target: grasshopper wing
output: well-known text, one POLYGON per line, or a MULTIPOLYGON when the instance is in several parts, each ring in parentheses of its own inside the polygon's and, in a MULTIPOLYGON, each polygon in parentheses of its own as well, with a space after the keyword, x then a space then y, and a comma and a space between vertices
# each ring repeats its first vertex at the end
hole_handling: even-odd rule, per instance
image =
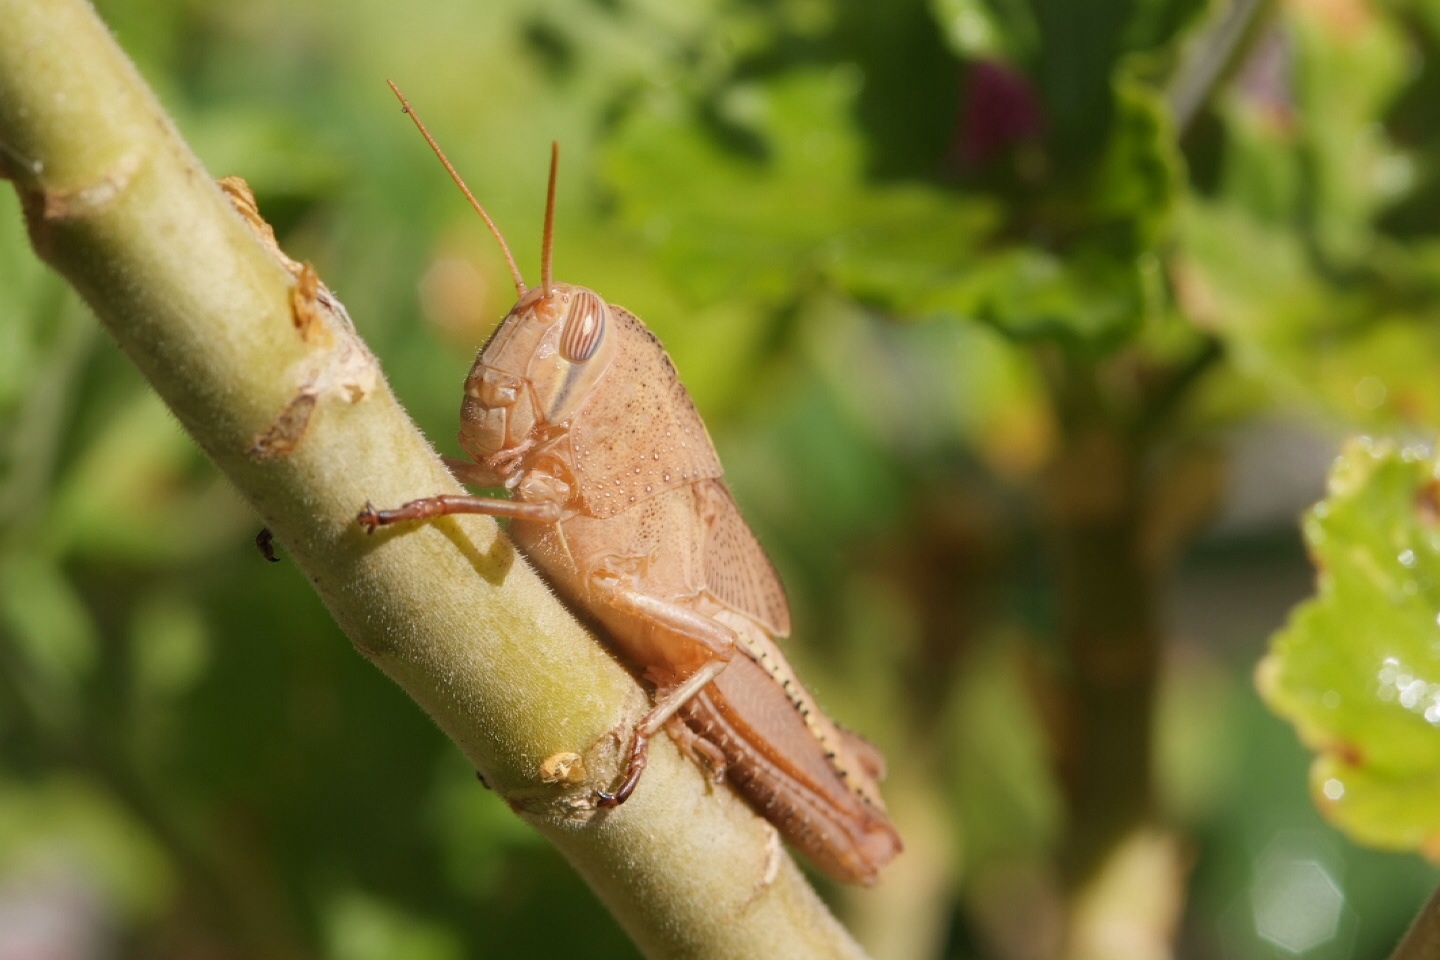
POLYGON ((723 604, 757 622, 775 637, 787 637, 791 631, 790 611, 782 583, 766 553, 744 520, 732 496, 722 481, 717 479, 697 485, 697 497, 700 501, 705 531, 701 566, 705 584, 713 596, 723 604))

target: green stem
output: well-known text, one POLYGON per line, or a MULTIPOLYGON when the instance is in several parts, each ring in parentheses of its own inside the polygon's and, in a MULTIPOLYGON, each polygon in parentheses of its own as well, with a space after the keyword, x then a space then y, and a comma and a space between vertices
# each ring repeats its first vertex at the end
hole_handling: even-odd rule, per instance
POLYGON ((615 775, 618 738, 648 702, 637 682, 576 624, 487 518, 450 518, 367 538, 354 519, 365 501, 394 505, 419 495, 461 491, 392 396, 374 361, 342 314, 304 297, 291 306, 297 278, 232 210, 89 6, 77 0, 0 0, 0 160, 16 184, 36 252, 73 284, 200 446, 261 514, 355 645, 421 705, 500 794, 563 852, 649 957, 860 956, 860 952, 776 845, 775 833, 729 791, 717 790, 666 741, 658 743, 642 786, 627 805, 608 814, 594 809, 591 790, 615 775), (542 762, 564 751, 583 755, 587 779, 570 785, 543 782, 542 762))

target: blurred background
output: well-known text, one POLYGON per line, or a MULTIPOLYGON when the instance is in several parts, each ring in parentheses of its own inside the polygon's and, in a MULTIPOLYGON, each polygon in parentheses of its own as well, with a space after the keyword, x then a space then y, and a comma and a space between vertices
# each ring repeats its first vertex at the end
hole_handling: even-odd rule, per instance
MULTIPOLYGON (((876 890, 821 889, 878 959, 1052 957, 1094 917, 1119 924, 1112 957, 1359 958, 1384 956, 1440 877, 1416 852, 1370 850, 1328 824, 1310 800, 1310 754, 1256 694, 1254 670, 1294 606, 1315 590, 1300 523, 1347 434, 1429 441, 1440 410, 1440 126, 1440 3, 991 0, 503 0, 429 3, 103 1, 96 6, 211 171, 246 177, 289 254, 311 262, 343 301, 420 427, 451 455, 462 382, 477 349, 514 294, 493 242, 400 112, 383 81, 397 81, 505 232, 529 281, 537 280, 548 143, 561 142, 555 272, 634 310, 663 339, 710 426, 736 495, 788 584, 797 632, 786 648, 826 709, 882 746, 892 765, 886 794, 908 848, 876 890)), ((563 862, 488 792, 417 707, 349 647, 293 564, 266 564, 252 542, 260 523, 187 439, 72 293, 30 256, 12 191, 0 191, 0 958, 241 957, 438 960, 475 956, 634 956, 633 947, 563 862)))

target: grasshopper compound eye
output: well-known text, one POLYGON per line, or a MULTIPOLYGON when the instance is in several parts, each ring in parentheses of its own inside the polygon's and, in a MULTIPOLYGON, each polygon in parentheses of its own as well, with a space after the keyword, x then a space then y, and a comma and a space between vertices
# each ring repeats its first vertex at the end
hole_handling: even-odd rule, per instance
POLYGON ((574 295, 569 306, 559 344, 560 355, 570 363, 581 363, 591 358, 597 351, 605 335, 608 310, 604 301, 592 291, 580 290, 574 295))

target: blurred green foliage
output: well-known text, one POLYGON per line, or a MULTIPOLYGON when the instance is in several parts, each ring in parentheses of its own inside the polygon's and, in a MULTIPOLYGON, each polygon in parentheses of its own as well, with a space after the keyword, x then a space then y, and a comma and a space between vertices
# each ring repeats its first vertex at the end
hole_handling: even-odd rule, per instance
MULTIPOLYGON (((837 717, 876 739, 892 761, 888 796, 910 849, 895 866, 903 909, 878 892, 836 894, 860 935, 889 957, 1033 956, 1053 944, 1044 919, 1116 831, 1152 818, 1194 840, 1177 940, 1185 956, 1264 957, 1278 951, 1254 916, 1276 851, 1320 862, 1344 895, 1336 936, 1307 957, 1379 956, 1437 878, 1417 857, 1366 851, 1325 830, 1305 795, 1306 754, 1249 686, 1267 635, 1309 588, 1294 518, 1318 494, 1336 436, 1355 429, 1430 442, 1439 416, 1440 132, 1433 119, 1440 8, 1433 0, 1262 4, 1237 30, 1199 1, 860 0, 563 0, 470 4, 146 2, 97 6, 213 173, 245 176, 291 255, 311 261, 346 304, 413 416, 447 453, 469 356, 510 305, 511 284, 493 244, 395 107, 383 79, 399 82, 536 277, 548 141, 562 142, 555 270, 638 312, 665 342, 709 423, 738 497, 785 577, 796 612, 796 665, 837 717), (1122 665, 1131 685, 1107 686, 1099 662, 1122 665), (889 954, 896 924, 923 932, 889 954)), ((294 568, 264 564, 250 543, 256 522, 66 291, 29 256, 11 194, 0 195, 0 903, 39 894, 100 904, 69 915, 130 956, 400 957, 631 955, 623 936, 565 866, 490 795, 415 707, 349 648, 294 568)), ((1437 677, 1434 583, 1392 610, 1382 595, 1341 596, 1372 554, 1390 568, 1404 527, 1405 489, 1430 462, 1350 451, 1354 495, 1313 545, 1333 586, 1281 637, 1279 679, 1271 697, 1322 748, 1363 733, 1314 719, 1333 686, 1359 726, 1394 712, 1373 688, 1376 650, 1404 649, 1414 676, 1437 677), (1358 618, 1386 636, 1356 649, 1358 618)), ((1363 731, 1367 758, 1398 752, 1432 857, 1438 725, 1407 715, 1403 732, 1363 731)), ((1358 838, 1414 849, 1418 841, 1376 832, 1340 814, 1358 838)), ((1378 765, 1363 786, 1390 811, 1378 765)))

